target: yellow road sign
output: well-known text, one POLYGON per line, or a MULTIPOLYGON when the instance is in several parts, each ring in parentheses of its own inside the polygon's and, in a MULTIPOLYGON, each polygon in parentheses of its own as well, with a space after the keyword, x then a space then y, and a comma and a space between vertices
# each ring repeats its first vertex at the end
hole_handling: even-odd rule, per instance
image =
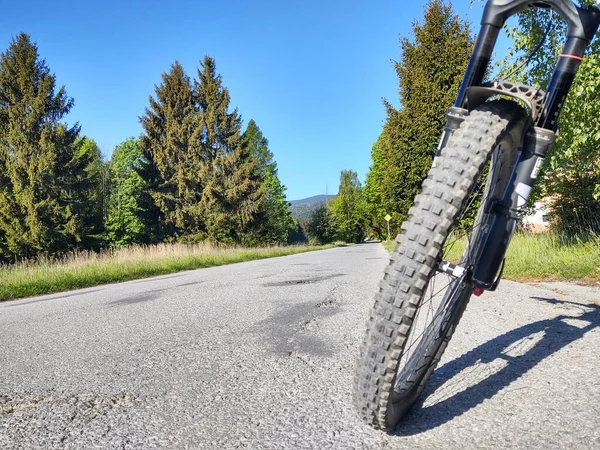
POLYGON ((384 217, 385 219, 385 220, 389 222, 390 221, 392 217, 388 214, 384 217))

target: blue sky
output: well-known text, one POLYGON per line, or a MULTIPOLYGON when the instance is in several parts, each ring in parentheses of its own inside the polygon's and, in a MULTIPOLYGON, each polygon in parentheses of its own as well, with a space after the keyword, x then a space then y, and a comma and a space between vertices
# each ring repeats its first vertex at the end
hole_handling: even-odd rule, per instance
MULTIPOLYGON (((397 79, 390 60, 399 58, 399 37, 410 35, 412 21, 421 19, 426 1, 291 0, 217 1, 48 1, 29 0, 6 3, 0 16, 0 48, 5 49, 11 38, 21 31, 28 32, 37 43, 41 54, 75 101, 75 107, 68 118, 69 122, 79 121, 86 135, 96 140, 105 154, 110 154, 115 145, 127 138, 142 133, 138 118, 142 114, 155 85, 174 60, 179 60, 190 76, 195 75, 199 60, 206 54, 213 56, 232 97, 232 106, 237 106, 245 122, 253 117, 269 141, 290 200, 337 191, 340 169, 354 169, 363 181, 369 167, 371 146, 379 135, 385 115, 381 100, 384 96, 397 105, 397 79)), ((457 14, 477 24, 482 8, 480 2, 470 7, 470 0, 454 0, 453 5, 457 14)))

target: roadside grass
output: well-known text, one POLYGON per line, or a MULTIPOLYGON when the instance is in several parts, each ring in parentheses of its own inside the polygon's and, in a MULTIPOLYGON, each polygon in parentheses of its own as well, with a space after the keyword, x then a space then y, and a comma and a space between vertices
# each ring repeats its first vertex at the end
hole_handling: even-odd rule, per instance
POLYGON ((600 236, 589 236, 584 239, 580 238, 569 239, 553 234, 528 234, 518 233, 514 237, 509 247, 506 258, 506 275, 516 281, 551 279, 565 280, 587 279, 600 281, 600 236))
MULTIPOLYGON (((526 233, 516 233, 511 242, 507 252, 504 278, 516 281, 567 280, 577 280, 598 283, 600 279, 600 236, 594 235, 576 238, 570 238, 551 233, 534 234, 526 233)), ((456 242, 447 256, 448 260, 458 262, 467 242, 463 239, 456 242)), ((389 251, 393 250, 394 241, 384 244, 389 251)))
POLYGON ((0 301, 58 292, 110 283, 137 279, 183 271, 274 257, 284 256, 329 248, 334 246, 296 246, 253 248, 217 247, 205 244, 190 245, 176 244, 162 244, 153 246, 138 246, 112 251, 108 250, 99 253, 87 252, 72 253, 60 258, 39 258, 35 260, 0 266, 0 301))
POLYGON ((382 241, 382 244, 387 251, 388 249, 388 252, 393 252, 395 249, 396 244, 395 240, 385 240, 387 241, 382 241))

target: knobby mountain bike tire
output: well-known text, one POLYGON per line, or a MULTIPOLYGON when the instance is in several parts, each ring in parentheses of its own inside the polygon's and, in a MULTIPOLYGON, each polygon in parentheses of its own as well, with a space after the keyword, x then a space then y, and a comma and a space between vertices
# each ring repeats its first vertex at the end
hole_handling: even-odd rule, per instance
POLYGON ((354 376, 354 397, 361 416, 369 424, 379 429, 389 431, 395 428, 420 395, 443 353, 470 299, 473 290, 468 276, 481 256, 482 245, 492 219, 489 206, 503 194, 511 174, 528 120, 526 111, 514 101, 498 100, 489 102, 472 111, 453 134, 423 184, 421 193, 417 195, 398 236, 396 248, 385 271, 368 318, 354 376), (446 262, 452 262, 459 267, 453 272, 451 268, 446 262), (463 244, 464 251, 457 250, 463 244))

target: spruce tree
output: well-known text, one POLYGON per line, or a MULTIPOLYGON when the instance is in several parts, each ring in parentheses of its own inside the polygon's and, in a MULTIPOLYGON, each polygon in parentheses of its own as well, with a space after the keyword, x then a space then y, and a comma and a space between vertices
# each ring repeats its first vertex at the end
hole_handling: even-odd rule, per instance
POLYGON ((160 240, 189 232, 201 227, 197 219, 189 215, 190 206, 199 200, 198 186, 193 178, 192 147, 191 140, 196 120, 196 110, 194 106, 191 81, 177 60, 172 66, 169 72, 162 75, 162 83, 155 87, 155 97, 149 96, 150 106, 145 109, 145 114, 140 118, 144 131, 140 141, 145 162, 144 166, 138 169, 141 176, 148 184, 148 188, 157 214, 158 236, 160 240))
POLYGON ((94 140, 84 136, 78 143, 80 145, 79 152, 89 163, 82 172, 76 174, 79 180, 79 197, 82 201, 81 208, 81 213, 84 229, 82 243, 83 247, 97 250, 104 246, 104 212, 107 194, 105 186, 107 165, 103 159, 100 149, 94 140))
POLYGON ((257 159, 251 152, 241 133, 241 119, 236 108, 229 113, 230 96, 227 88, 223 86, 221 75, 217 74, 215 60, 206 55, 198 70, 198 78, 194 87, 194 97, 199 112, 197 116, 198 121, 194 133, 194 143, 200 147, 193 153, 201 168, 198 172, 202 190, 198 210, 203 217, 206 231, 210 240, 221 242, 230 242, 241 241, 243 236, 248 234, 253 219, 264 200, 265 189, 261 182, 257 159))
POLYGON ((376 148, 378 161, 374 160, 368 177, 366 190, 369 194, 369 199, 378 202, 369 206, 379 217, 373 217, 373 228, 380 231, 385 229, 384 214, 392 214, 392 229, 397 232, 430 167, 445 121, 445 111, 453 103, 473 45, 469 25, 451 12, 451 7, 444 4, 442 0, 431 0, 425 10, 424 22, 413 24, 414 39, 401 38, 402 56, 395 66, 399 81, 399 98, 402 108, 396 109, 386 100, 387 118, 376 148))
POLYGON ((71 127, 60 121, 73 107, 73 99, 68 96, 64 86, 56 90, 56 78, 44 60, 40 58, 37 46, 27 34, 21 33, 11 41, 9 48, 0 57, 0 258, 30 257, 39 252, 61 252, 77 246, 83 246, 93 229, 88 226, 86 215, 89 211, 90 199, 85 197, 92 182, 89 167, 95 162, 95 157, 78 138, 80 127, 76 124, 71 127))
POLYGON ((244 141, 257 162, 257 169, 259 173, 260 179, 265 191, 265 197, 250 226, 249 237, 252 243, 270 244, 285 243, 288 239, 288 232, 294 225, 285 194, 286 187, 281 184, 277 172, 277 166, 273 155, 268 146, 268 141, 264 136, 255 121, 251 119, 248 124, 243 136, 244 141))

